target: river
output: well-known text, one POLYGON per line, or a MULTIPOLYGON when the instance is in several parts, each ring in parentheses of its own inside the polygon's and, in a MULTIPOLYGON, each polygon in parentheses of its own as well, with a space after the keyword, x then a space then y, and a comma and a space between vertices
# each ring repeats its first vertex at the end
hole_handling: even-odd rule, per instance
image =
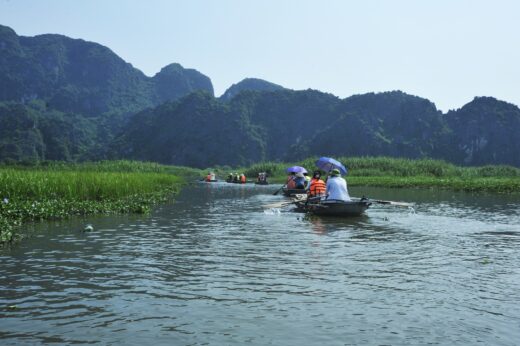
POLYGON ((185 188, 174 203, 159 206, 148 216, 104 216, 41 223, 31 226, 30 237, 19 244, 0 251, 0 345, 16 345, 48 343, 68 344, 185 345, 519 345, 520 338, 520 213, 518 196, 476 195, 435 190, 413 190, 352 188, 352 195, 416 202, 414 209, 374 205, 361 217, 347 219, 306 217, 285 209, 263 209, 262 205, 284 200, 282 196, 272 196, 277 186, 263 186, 201 183, 185 188), (94 224, 94 231, 82 232, 86 223, 94 224))

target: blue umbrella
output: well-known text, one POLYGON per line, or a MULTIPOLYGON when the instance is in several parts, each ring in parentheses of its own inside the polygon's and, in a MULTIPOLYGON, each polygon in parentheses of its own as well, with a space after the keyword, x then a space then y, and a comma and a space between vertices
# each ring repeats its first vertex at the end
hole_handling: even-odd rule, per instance
POLYGON ((317 167, 324 171, 329 172, 333 170, 334 169, 338 169, 342 175, 348 174, 347 173, 347 168, 340 162, 332 158, 326 157, 321 157, 315 163, 317 167))
POLYGON ((286 169, 287 173, 307 173, 307 171, 304 167, 298 166, 293 166, 286 169))

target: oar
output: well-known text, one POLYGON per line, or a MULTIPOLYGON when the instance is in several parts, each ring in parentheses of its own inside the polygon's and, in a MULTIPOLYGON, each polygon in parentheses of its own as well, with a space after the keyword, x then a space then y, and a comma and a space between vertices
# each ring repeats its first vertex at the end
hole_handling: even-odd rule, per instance
POLYGON ((370 201, 374 203, 390 205, 404 207, 412 207, 413 205, 413 203, 402 202, 385 200, 379 200, 369 199, 370 201))
POLYGON ((279 203, 274 203, 270 204, 262 205, 263 208, 268 209, 277 208, 281 208, 281 207, 293 204, 293 202, 277 202, 279 203))
POLYGON ((282 185, 278 190, 273 193, 273 195, 277 195, 284 187, 286 185, 282 185))
MULTIPOLYGON (((411 203, 404 202, 385 200, 379 200, 367 198, 364 199, 373 203, 381 204, 398 206, 403 207, 411 207, 415 204, 411 203)), ((362 199, 354 197, 353 199, 358 201, 362 199)))

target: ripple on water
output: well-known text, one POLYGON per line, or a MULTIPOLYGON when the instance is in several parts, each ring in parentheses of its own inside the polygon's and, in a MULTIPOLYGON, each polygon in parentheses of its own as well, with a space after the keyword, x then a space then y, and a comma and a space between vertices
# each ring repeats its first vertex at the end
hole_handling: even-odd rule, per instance
POLYGON ((85 223, 83 219, 41 225, 45 237, 36 236, 1 254, 0 306, 17 306, 11 309, 0 308, 0 339, 7 344, 56 342, 71 343, 143 344, 152 340, 157 344, 323 344, 330 345, 361 344, 478 344, 515 345, 520 338, 520 294, 519 215, 515 205, 486 197, 485 204, 460 194, 460 202, 451 195, 445 200, 422 201, 414 210, 375 205, 363 217, 347 219, 307 217, 289 212, 289 208, 263 210, 260 206, 284 200, 279 196, 273 196, 271 189, 220 184, 207 184, 184 190, 176 204, 161 206, 150 217, 128 216, 95 218, 87 221, 95 226, 95 232, 78 232, 85 223))

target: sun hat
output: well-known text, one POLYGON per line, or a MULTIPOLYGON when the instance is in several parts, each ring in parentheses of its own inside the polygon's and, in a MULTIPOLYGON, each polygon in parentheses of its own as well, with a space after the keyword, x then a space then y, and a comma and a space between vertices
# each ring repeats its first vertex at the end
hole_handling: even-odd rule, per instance
POLYGON ((330 174, 333 176, 341 175, 340 174, 340 173, 339 169, 333 169, 330 174))

